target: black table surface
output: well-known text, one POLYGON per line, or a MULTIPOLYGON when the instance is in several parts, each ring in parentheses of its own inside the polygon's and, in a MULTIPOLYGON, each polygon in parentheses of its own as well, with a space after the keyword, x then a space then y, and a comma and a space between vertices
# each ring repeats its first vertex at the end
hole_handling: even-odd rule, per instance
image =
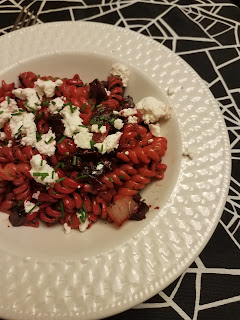
POLYGON ((148 36, 163 44, 175 52, 194 68, 207 85, 217 100, 228 130, 232 156, 232 171, 230 187, 226 205, 216 230, 208 244, 197 259, 180 277, 164 290, 145 302, 132 309, 109 318, 113 320, 122 319, 153 319, 176 320, 180 319, 193 320, 240 320, 240 169, 240 114, 239 110, 240 100, 240 13, 240 0, 162 0, 136 1, 126 0, 118 1, 114 0, 30 1, 10 1, 0 1, 0 36, 9 32, 21 8, 25 5, 39 14, 38 23, 67 20, 81 20, 107 23, 130 29, 148 36))

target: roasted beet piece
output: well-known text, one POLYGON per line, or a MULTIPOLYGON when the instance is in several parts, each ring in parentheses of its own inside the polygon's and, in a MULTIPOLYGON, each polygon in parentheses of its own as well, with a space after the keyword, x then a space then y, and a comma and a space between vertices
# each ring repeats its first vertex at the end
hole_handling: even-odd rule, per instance
POLYGON ((101 155, 97 152, 99 151, 84 150, 80 148, 79 147, 76 151, 76 156, 80 157, 81 161, 100 161, 98 160, 100 156, 101 155))
POLYGON ((64 125, 62 121, 62 116, 61 118, 60 114, 52 114, 48 119, 49 126, 51 127, 53 132, 55 133, 57 141, 61 139, 63 137, 65 128, 64 129, 64 125))
POLYGON ((16 206, 11 209, 11 212, 9 216, 9 220, 13 227, 14 225, 15 227, 23 225, 24 222, 26 217, 26 213, 23 207, 20 207, 16 206))
POLYGON ((108 122, 112 119, 116 119, 118 116, 114 114, 112 109, 108 107, 103 106, 95 109, 92 119, 94 122, 101 121, 99 122, 104 121, 102 122, 106 121, 108 122))
POLYGON ((92 98, 96 99, 96 104, 100 104, 101 102, 107 98, 107 94, 105 90, 104 85, 97 79, 96 78, 93 82, 89 83, 90 87, 89 95, 91 99, 92 98))
POLYGON ((64 163, 64 170, 69 171, 77 171, 81 169, 81 159, 80 157, 76 157, 76 161, 74 165, 73 162, 73 158, 69 157, 65 157, 60 161, 64 163))
POLYGON ((149 208, 149 206, 145 203, 142 201, 140 201, 139 206, 137 210, 129 219, 130 220, 134 220, 138 221, 142 220, 146 218, 146 213, 148 212, 149 208))
POLYGON ((132 97, 131 96, 128 96, 124 97, 121 103, 121 105, 123 109, 128 108, 135 108, 135 104, 132 97))

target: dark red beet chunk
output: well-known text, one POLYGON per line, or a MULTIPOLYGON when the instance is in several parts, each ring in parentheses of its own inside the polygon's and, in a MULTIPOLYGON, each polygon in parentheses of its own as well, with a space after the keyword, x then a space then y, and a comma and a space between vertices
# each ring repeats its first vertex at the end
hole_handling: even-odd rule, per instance
POLYGON ((81 166, 81 159, 78 157, 76 157, 76 162, 73 166, 73 158, 69 157, 67 158, 65 157, 60 161, 64 163, 64 170, 69 171, 76 171, 80 170, 81 166))
POLYGON ((135 108, 135 104, 132 97, 131 96, 127 96, 125 97, 124 97, 121 103, 121 106, 124 108, 122 109, 129 108, 135 108))
POLYGON ((138 221, 142 220, 146 218, 146 213, 148 212, 149 208, 149 206, 145 203, 141 201, 137 210, 129 219, 130 220, 134 220, 138 221))
POLYGON ((13 207, 11 210, 10 217, 9 215, 9 220, 13 227, 14 226, 19 226, 23 225, 24 222, 26 217, 26 213, 23 207, 13 207))
POLYGON ((89 83, 90 87, 89 95, 91 99, 92 98, 96 99, 96 104, 100 104, 101 102, 107 98, 107 94, 105 90, 104 85, 97 79, 96 78, 93 82, 89 83))
POLYGON ((61 139, 63 137, 65 128, 64 129, 64 125, 62 121, 62 116, 61 118, 60 114, 55 114, 57 115, 51 115, 48 120, 49 124, 49 126, 53 129, 51 130, 55 133, 57 141, 61 139))

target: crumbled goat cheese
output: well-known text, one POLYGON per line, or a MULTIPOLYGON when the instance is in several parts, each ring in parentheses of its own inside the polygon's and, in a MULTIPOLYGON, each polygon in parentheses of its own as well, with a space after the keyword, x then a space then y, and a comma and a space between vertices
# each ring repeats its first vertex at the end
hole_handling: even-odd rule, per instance
POLYGON ((61 110, 64 104, 64 102, 61 98, 57 97, 59 98, 56 98, 50 101, 49 107, 49 111, 52 113, 56 114, 57 112, 61 110))
POLYGON ((22 135, 21 144, 26 145, 34 146, 36 142, 36 132, 37 130, 36 125, 34 121, 35 117, 33 113, 27 113, 25 112, 21 114, 16 116, 12 116, 10 120, 10 126, 12 134, 12 137, 15 138, 19 135, 22 135))
POLYGON ((138 122, 138 118, 135 116, 129 116, 128 119, 128 123, 132 123, 133 124, 138 122))
POLYGON ((118 111, 114 110, 113 109, 113 114, 118 115, 120 113, 118 111))
POLYGON ((24 208, 26 213, 28 213, 30 211, 33 213, 38 211, 39 209, 39 207, 37 206, 35 207, 35 204, 29 201, 24 201, 24 208), (34 206, 35 208, 33 210, 32 209, 34 206))
POLYGON ((105 91, 108 97, 109 95, 110 97, 111 91, 108 91, 105 87, 105 91))
POLYGON ((32 109, 37 110, 41 109, 41 101, 42 95, 35 90, 37 89, 31 88, 19 88, 12 91, 12 93, 18 98, 22 100, 26 100, 25 106, 30 112, 32 109))
POLYGON ((153 141, 153 139, 149 139, 148 142, 150 145, 153 141))
POLYGON ((33 193, 32 198, 34 199, 38 199, 39 195, 40 195, 40 191, 35 192, 37 193, 33 193))
POLYGON ((46 160, 43 160, 40 154, 39 154, 32 156, 32 157, 30 161, 31 167, 30 173, 34 180, 42 184, 47 185, 45 184, 53 185, 56 181, 59 178, 57 173, 56 173, 52 167, 47 164, 46 160))
POLYGON ((96 168, 97 171, 101 170, 104 166, 103 164, 98 164, 96 168))
POLYGON ((89 224, 89 220, 87 218, 83 224, 80 220, 79 229, 79 231, 82 232, 84 232, 87 228, 89 224))
POLYGON ((67 223, 64 223, 63 225, 65 234, 67 235, 71 233, 71 227, 69 227, 67 223))
POLYGON ((166 106, 164 103, 158 100, 153 97, 145 97, 140 101, 136 104, 136 108, 141 112, 142 116, 142 118, 146 124, 153 123, 157 122, 160 118, 169 119, 171 116, 171 107, 166 106))
POLYGON ((133 108, 126 108, 128 109, 124 109, 120 111, 120 115, 124 117, 127 117, 132 116, 137 114, 137 110, 133 108))
POLYGON ((55 132, 54 134, 50 128, 49 131, 41 136, 41 140, 37 142, 35 142, 35 147, 39 152, 40 153, 46 155, 50 157, 50 156, 54 155, 55 151, 56 142, 55 137, 56 139, 55 132))
POLYGON ((129 155, 129 151, 125 151, 125 155, 129 155))
POLYGON ((9 139, 7 146, 8 147, 12 147, 12 142, 14 141, 10 140, 9 139))
POLYGON ((156 122, 158 123, 153 124, 149 124, 149 129, 153 136, 157 137, 161 137, 161 132, 160 123, 156 122))
POLYGON ((98 133, 106 133, 107 131, 107 130, 106 126, 102 126, 99 128, 97 124, 93 124, 91 127, 91 132, 98 133))
POLYGON ((94 145, 98 150, 101 154, 108 153, 109 153, 115 149, 118 148, 119 144, 119 140, 122 134, 121 132, 117 132, 117 133, 110 135, 107 136, 102 143, 97 143, 94 145))
POLYGON ((114 127, 119 130, 124 126, 124 124, 122 120, 123 119, 116 119, 114 122, 114 127))
POLYGON ((72 110, 69 105, 68 105, 64 107, 62 111, 60 111, 60 114, 63 118, 62 122, 64 123, 65 128, 64 135, 71 138, 74 134, 76 132, 83 132, 82 128, 83 129, 89 129, 80 127, 78 126, 81 126, 83 121, 80 117, 80 112, 78 107, 72 106, 72 110))
POLYGON ((87 128, 83 128, 81 129, 86 129, 86 131, 79 132, 78 134, 74 135, 74 141, 76 145, 80 148, 85 149, 91 149, 91 146, 90 141, 92 140, 93 134, 94 133, 89 133, 87 130, 87 128))
POLYGON ((11 99, 8 97, 5 98, 7 99, 0 103, 0 129, 3 128, 7 121, 11 118, 11 114, 18 110, 18 108, 15 100, 11 99))
POLYGON ((121 79, 124 87, 127 87, 128 82, 129 78, 129 69, 127 67, 120 63, 116 63, 112 65, 112 68, 110 73, 113 75, 117 75, 120 76, 121 79))
POLYGON ((36 88, 38 88, 42 89, 43 93, 49 98, 54 96, 55 92, 55 88, 58 86, 61 86, 63 83, 63 81, 59 79, 58 78, 55 82, 51 80, 44 80, 38 79, 35 83, 36 88))
POLYGON ((6 139, 6 134, 4 132, 0 132, 0 140, 2 141, 6 139))

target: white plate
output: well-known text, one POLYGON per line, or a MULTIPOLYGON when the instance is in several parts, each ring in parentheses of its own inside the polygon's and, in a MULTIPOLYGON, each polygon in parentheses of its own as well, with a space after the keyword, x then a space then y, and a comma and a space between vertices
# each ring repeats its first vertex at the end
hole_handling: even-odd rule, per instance
POLYGON ((0 37, 0 78, 9 81, 17 81, 17 75, 21 72, 30 70, 42 75, 71 76, 78 72, 85 82, 96 78, 105 79, 113 62, 118 61, 122 62, 130 67, 131 73, 128 91, 136 101, 147 95, 151 95, 164 100, 174 107, 174 115, 163 128, 163 134, 168 138, 168 150, 164 161, 169 166, 164 181, 153 183, 143 191, 143 196, 152 207, 145 220, 139 222, 129 221, 119 230, 113 225, 99 222, 84 234, 73 232, 67 237, 63 232, 61 226, 51 228, 41 227, 37 229, 27 227, 13 228, 8 226, 7 214, 1 214, 0 235, 0 316, 9 319, 99 319, 125 310, 149 298, 164 288, 179 276, 191 263, 204 247, 215 229, 223 209, 229 185, 230 169, 230 157, 229 144, 224 123, 218 105, 204 83, 190 67, 171 51, 151 39, 128 30, 108 25, 84 22, 59 22, 31 27, 0 37), (181 154, 187 146, 196 150, 192 160, 181 154), (171 91, 175 91, 171 96, 166 95, 171 91))

